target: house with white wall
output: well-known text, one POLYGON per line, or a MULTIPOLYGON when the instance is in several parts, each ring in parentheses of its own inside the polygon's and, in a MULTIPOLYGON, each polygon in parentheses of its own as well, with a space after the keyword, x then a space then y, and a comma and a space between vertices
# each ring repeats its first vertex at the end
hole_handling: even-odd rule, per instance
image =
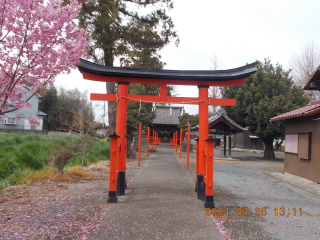
MULTIPOLYGON (((21 109, 16 110, 12 112, 6 113, 4 117, 4 121, 0 122, 0 130, 3 131, 10 131, 25 132, 25 133, 29 131, 43 131, 43 123, 44 117, 48 114, 42 113, 44 112, 39 111, 39 103, 41 95, 36 94, 31 97, 32 98, 28 101, 31 105, 31 109, 30 107, 24 107, 21 109), (32 116, 37 118, 41 121, 39 126, 33 126, 29 123, 28 119, 32 116), (20 115, 22 117, 17 118, 16 115, 20 115)), ((27 91, 23 98, 24 99, 28 99, 32 94, 29 87, 25 85, 24 86, 24 87, 27 91)), ((8 110, 14 109, 16 107, 9 103, 9 108, 8 110)))

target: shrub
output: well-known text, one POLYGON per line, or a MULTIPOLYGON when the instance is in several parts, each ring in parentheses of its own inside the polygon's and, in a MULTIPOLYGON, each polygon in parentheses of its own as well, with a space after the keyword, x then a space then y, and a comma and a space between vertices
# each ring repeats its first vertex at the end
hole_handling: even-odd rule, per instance
POLYGON ((82 141, 83 140, 79 139, 74 142, 73 141, 68 143, 64 146, 63 147, 59 147, 53 151, 50 157, 51 158, 51 162, 54 167, 59 173, 63 173, 64 172, 64 168, 65 166, 72 157, 79 154, 82 142, 82 141))

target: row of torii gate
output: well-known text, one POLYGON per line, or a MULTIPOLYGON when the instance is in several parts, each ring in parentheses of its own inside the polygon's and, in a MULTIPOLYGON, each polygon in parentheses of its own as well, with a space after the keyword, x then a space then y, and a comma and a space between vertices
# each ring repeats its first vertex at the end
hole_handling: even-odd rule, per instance
POLYGON ((114 82, 118 83, 118 93, 114 94, 103 94, 91 93, 90 100, 111 101, 116 101, 118 105, 117 111, 116 132, 110 136, 111 140, 110 155, 110 177, 108 199, 108 203, 118 203, 118 196, 125 195, 126 181, 126 135, 127 113, 127 102, 153 102, 162 103, 193 104, 199 106, 199 134, 196 155, 197 153, 197 169, 196 184, 197 198, 204 200, 204 208, 214 208, 213 185, 213 160, 214 152, 213 143, 214 139, 209 136, 208 113, 208 105, 235 106, 236 102, 235 99, 219 99, 208 97, 208 90, 209 86, 230 86, 243 85, 247 77, 256 71, 256 63, 248 64, 242 67, 226 70, 216 70, 188 71, 155 69, 142 69, 104 66, 81 59, 77 65, 79 70, 82 74, 84 79, 105 82, 114 82), (128 89, 129 83, 160 84, 160 96, 135 95, 128 94, 128 89), (167 85, 181 85, 198 86, 199 95, 197 98, 183 97, 175 97, 167 96, 167 85))

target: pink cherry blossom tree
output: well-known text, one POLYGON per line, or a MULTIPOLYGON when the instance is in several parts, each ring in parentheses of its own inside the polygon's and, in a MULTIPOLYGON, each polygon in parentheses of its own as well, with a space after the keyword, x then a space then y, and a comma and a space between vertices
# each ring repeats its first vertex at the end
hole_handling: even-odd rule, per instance
POLYGON ((28 121, 30 125, 35 126, 40 126, 41 124, 41 120, 33 116, 32 115, 29 119, 28 117, 28 121))
POLYGON ((79 0, 69 0, 67 4, 62 4, 63 0, 0 0, 0 122, 6 113, 15 111, 26 106, 31 107, 28 101, 35 93, 44 94, 44 86, 53 85, 56 75, 63 73, 70 73, 71 69, 75 68, 79 58, 86 55, 88 42, 88 36, 85 30, 77 27, 76 19, 80 9, 79 0), (23 85, 26 84, 31 88, 32 94, 28 99, 23 98, 26 91, 23 85), (9 103, 16 107, 13 109, 9 109, 9 103))

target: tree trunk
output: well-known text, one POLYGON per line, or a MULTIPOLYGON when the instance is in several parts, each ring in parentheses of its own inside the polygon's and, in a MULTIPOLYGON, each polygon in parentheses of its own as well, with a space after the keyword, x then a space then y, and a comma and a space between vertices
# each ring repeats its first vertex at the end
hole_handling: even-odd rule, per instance
POLYGON ((273 150, 278 151, 279 151, 280 147, 282 144, 284 140, 278 140, 275 144, 275 149, 273 150))
MULTIPOLYGON (((115 132, 116 132, 116 128, 117 108, 117 102, 113 102, 109 101, 108 104, 108 115, 109 131, 109 135, 112 135, 114 131, 115 132)), ((113 66, 113 57, 112 46, 110 45, 104 49, 104 55, 105 65, 108 66, 113 66)), ((114 94, 116 93, 115 84, 114 82, 107 82, 106 85, 107 94, 114 94)))
POLYGON ((263 141, 265 149, 264 147, 264 154, 263 159, 275 159, 275 156, 273 146, 273 140, 275 139, 271 138, 266 138, 268 139, 260 139, 263 141))
POLYGON ((132 136, 129 136, 128 140, 127 157, 129 159, 135 159, 136 157, 137 150, 135 149, 137 149, 138 137, 138 133, 136 132, 134 132, 132 136))

